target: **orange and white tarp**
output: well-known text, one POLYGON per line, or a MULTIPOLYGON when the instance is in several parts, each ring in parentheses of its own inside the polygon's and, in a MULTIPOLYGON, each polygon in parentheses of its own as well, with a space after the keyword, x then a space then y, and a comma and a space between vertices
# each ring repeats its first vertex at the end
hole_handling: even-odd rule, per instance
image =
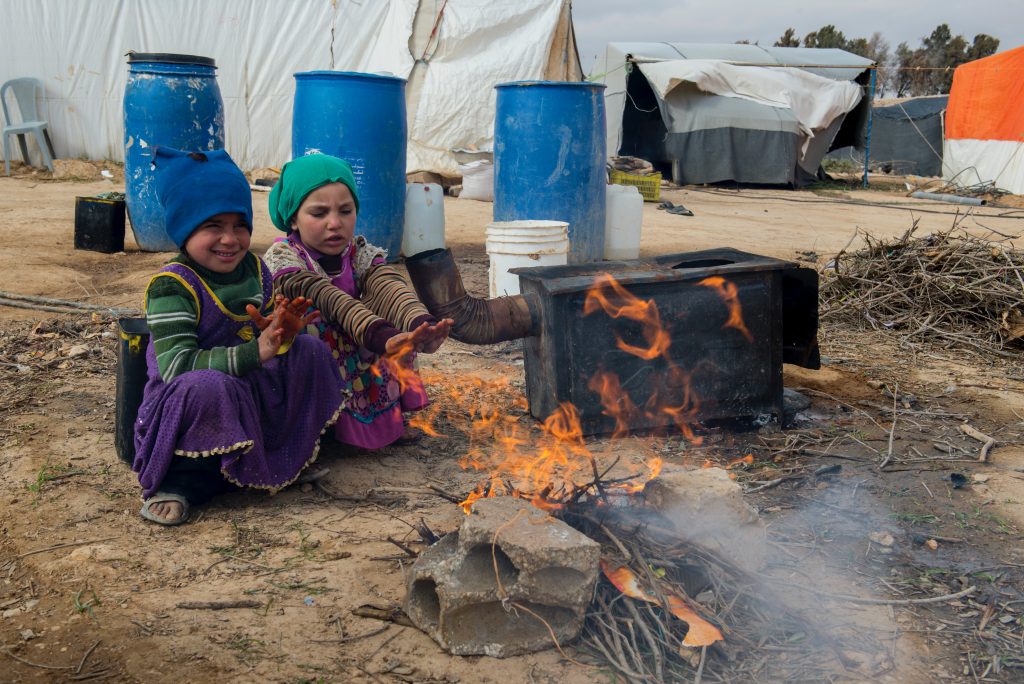
POLYGON ((965 186, 992 182, 997 188, 1024 195, 1024 46, 965 64, 956 69, 947 107, 943 156, 943 176, 965 186))

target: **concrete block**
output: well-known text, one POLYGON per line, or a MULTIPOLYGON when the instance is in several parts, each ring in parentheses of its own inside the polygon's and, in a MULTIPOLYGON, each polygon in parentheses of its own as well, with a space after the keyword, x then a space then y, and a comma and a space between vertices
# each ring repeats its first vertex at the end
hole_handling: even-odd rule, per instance
POLYGON ((413 565, 409 575, 405 609, 412 621, 452 654, 506 657, 553 647, 548 625, 562 644, 577 638, 582 627, 585 610, 591 599, 598 574, 601 545, 525 501, 510 496, 478 500, 458 531, 451 533, 423 552, 413 565))

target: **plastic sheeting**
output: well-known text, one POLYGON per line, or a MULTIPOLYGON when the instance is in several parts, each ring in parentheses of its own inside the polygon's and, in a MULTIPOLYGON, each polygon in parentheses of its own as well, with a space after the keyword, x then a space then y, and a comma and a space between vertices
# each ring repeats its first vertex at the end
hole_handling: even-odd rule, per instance
POLYGON ((19 77, 38 77, 44 84, 44 101, 40 103, 59 157, 123 160, 123 95, 127 74, 126 52, 185 53, 215 58, 218 69, 218 82, 225 104, 226 148, 244 169, 280 165, 289 159, 295 72, 323 69, 383 73, 408 78, 409 142, 408 169, 454 175, 457 167, 447 150, 455 147, 490 148, 493 136, 494 84, 521 79, 579 80, 581 75, 572 31, 569 0, 520 0, 512 6, 483 0, 71 0, 4 0, 0 34, 0 82, 19 77))
MULTIPOLYGON (((692 83, 701 91, 729 98, 742 99, 754 103, 787 110, 797 122, 805 139, 803 150, 817 131, 825 129, 837 118, 846 114, 860 101, 862 94, 860 86, 847 81, 835 81, 797 69, 784 67, 767 69, 762 67, 736 65, 720 60, 674 60, 639 64, 641 71, 658 94, 664 100, 670 91, 683 84, 692 83)), ((755 119, 744 123, 735 121, 730 125, 760 130, 764 125, 755 119)))
MULTIPOLYGON (((893 174, 913 174, 923 176, 938 176, 942 175, 943 119, 948 95, 913 98, 882 106, 876 105, 872 107, 872 127, 869 156, 871 166, 893 174)), ((864 151, 848 146, 830 153, 827 158, 852 162, 860 167, 864 165, 864 151)))
MULTIPOLYGON (((607 85, 605 96, 608 127, 607 132, 607 148, 610 155, 620 153, 623 140, 624 111, 630 105, 627 84, 634 65, 654 62, 680 60, 724 60, 740 65, 797 67, 801 70, 836 81, 853 81, 872 65, 872 61, 842 50, 830 49, 766 47, 746 44, 654 43, 610 43, 596 67, 597 73, 593 78, 607 85)), ((764 112, 761 118, 769 122, 774 116, 764 112)), ((866 103, 862 103, 857 112, 866 107, 866 103)))
POLYGON ((968 139, 954 140, 946 139, 943 148, 943 158, 944 178, 963 186, 991 183, 997 188, 1016 194, 1024 194, 1024 143, 1020 142, 999 140, 972 140, 968 139))
POLYGON ((1024 46, 962 65, 955 70, 946 116, 946 137, 943 155, 944 178, 966 186, 982 183, 992 183, 998 188, 1017 194, 1024 194, 1024 85, 1024 46))

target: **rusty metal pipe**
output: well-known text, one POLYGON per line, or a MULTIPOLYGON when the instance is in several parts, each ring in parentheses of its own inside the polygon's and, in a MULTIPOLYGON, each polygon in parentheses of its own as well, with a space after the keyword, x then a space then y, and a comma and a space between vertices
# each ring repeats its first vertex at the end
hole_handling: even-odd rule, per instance
POLYGON ((490 344, 537 334, 539 316, 536 305, 526 296, 519 295, 487 299, 473 297, 467 294, 450 248, 427 250, 406 258, 405 264, 417 294, 430 313, 438 318, 452 318, 455 322, 450 334, 453 339, 470 344, 490 344))

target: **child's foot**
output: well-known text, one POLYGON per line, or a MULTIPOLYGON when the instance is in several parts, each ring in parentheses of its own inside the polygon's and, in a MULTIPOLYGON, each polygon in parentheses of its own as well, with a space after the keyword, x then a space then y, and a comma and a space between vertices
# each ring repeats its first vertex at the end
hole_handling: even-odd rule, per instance
POLYGON ((411 445, 420 442, 424 436, 424 434, 420 429, 412 427, 406 426, 405 430, 402 436, 395 441, 395 445, 411 445))
POLYGON ((187 521, 189 514, 189 505, 187 499, 178 494, 166 492, 159 492, 145 501, 140 512, 141 517, 156 523, 170 526, 182 524, 187 521))

